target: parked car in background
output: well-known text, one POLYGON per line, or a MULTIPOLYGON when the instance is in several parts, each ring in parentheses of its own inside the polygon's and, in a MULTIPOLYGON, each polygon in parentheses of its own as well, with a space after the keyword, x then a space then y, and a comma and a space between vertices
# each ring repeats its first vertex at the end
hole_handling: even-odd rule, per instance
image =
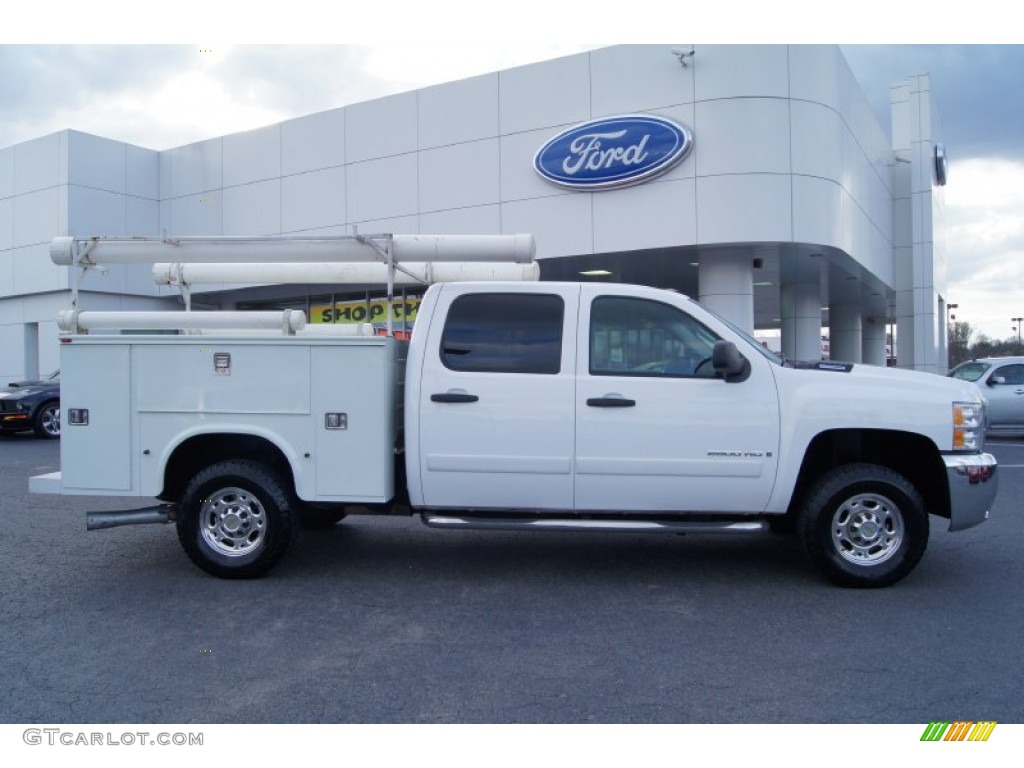
POLYGON ((1024 357, 993 357, 974 360, 962 363, 949 372, 949 376, 974 383, 978 386, 987 402, 987 430, 988 434, 1024 433, 1024 357))
POLYGON ((58 370, 40 380, 13 382, 0 391, 0 432, 17 432, 34 431, 39 437, 55 439, 60 437, 60 378, 58 370))

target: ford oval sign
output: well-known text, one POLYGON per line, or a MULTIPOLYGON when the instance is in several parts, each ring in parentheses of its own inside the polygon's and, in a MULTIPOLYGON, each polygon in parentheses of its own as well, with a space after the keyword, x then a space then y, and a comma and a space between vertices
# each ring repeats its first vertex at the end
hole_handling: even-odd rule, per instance
POLYGON ((546 180, 562 187, 585 190, 603 190, 641 183, 664 173, 686 156, 693 145, 692 135, 687 129, 668 119, 649 115, 624 115, 590 121, 567 130, 547 142, 535 155, 534 168, 546 180))

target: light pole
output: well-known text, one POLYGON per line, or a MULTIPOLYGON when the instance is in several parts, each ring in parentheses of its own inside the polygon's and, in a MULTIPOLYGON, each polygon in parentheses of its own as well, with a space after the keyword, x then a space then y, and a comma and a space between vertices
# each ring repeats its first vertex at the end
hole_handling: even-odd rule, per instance
POLYGON ((951 303, 946 305, 947 313, 947 332, 948 348, 947 352, 948 360, 948 367, 951 369, 954 365, 955 355, 956 335, 954 331, 953 323, 955 320, 955 314, 952 312, 958 308, 958 303, 951 303))
POLYGON ((1017 325, 1013 329, 1017 331, 1018 339, 1018 354, 1021 350, 1021 323, 1024 322, 1024 317, 1015 317, 1010 319, 1017 325))

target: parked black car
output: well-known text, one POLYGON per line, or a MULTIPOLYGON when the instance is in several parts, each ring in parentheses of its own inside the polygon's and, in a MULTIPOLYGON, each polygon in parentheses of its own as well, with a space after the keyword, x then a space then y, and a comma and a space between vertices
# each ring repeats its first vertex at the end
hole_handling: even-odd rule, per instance
POLYGON ((58 370, 41 380, 13 382, 5 389, 0 389, 0 432, 20 432, 32 430, 39 436, 45 438, 60 438, 60 387, 58 370))

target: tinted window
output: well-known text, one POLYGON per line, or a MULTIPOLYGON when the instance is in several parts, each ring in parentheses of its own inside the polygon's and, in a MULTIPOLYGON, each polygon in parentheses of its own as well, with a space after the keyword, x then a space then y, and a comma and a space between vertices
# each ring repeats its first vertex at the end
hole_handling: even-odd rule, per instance
POLYGON ((660 302, 626 297, 600 297, 594 300, 591 311, 590 346, 590 374, 597 375, 711 377, 715 376, 711 363, 712 350, 717 336, 690 316, 676 308, 660 302))
POLYGON ((564 302, 560 296, 528 294, 474 294, 458 297, 450 308, 442 339, 441 355, 444 366, 456 371, 549 374, 557 374, 560 369, 564 302))
POLYGON ((993 372, 993 377, 1002 377, 1004 381, 1002 383, 1009 385, 1020 385, 1024 384, 1024 365, 1016 364, 1012 364, 999 367, 993 372))

